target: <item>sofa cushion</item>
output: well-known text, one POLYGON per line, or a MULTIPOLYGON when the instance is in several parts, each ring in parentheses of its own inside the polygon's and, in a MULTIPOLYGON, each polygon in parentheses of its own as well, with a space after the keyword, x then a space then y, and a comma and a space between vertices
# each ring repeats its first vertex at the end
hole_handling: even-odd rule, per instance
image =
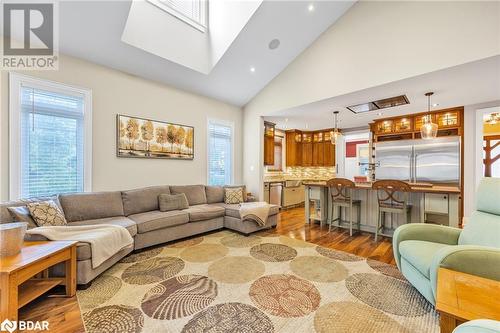
POLYGON ((169 186, 164 185, 162 186, 154 186, 137 189, 130 190, 121 192, 123 203, 124 214, 127 216, 134 214, 157 210, 159 209, 158 196, 161 194, 170 194, 170 190, 169 186))
MULTIPOLYGON (((236 218, 241 218, 239 211, 240 205, 238 204, 237 204, 216 203, 211 205, 216 205, 224 208, 225 210, 225 215, 228 216, 236 218)), ((270 205, 271 207, 270 206, 269 216, 271 216, 275 215, 279 213, 279 207, 276 205, 270 205)))
POLYGON ((175 226, 187 223, 189 222, 189 214, 186 212, 177 210, 164 212, 157 210, 148 212, 130 215, 129 218, 136 222, 137 224, 138 233, 145 233, 151 231, 175 226))
POLYGON ((420 272, 424 276, 429 279, 430 277, 430 268, 434 255, 441 249, 445 247, 449 247, 449 245, 444 244, 425 241, 411 240, 402 241, 399 245, 399 250, 402 257, 420 272))
POLYGON ((479 211, 475 211, 471 215, 460 234, 458 241, 458 245, 476 245, 500 248, 500 216, 479 211))
POLYGON ((189 204, 187 200, 186 195, 183 193, 179 194, 160 194, 158 198, 159 204, 159 210, 163 212, 168 211, 176 210, 180 210, 189 208, 189 204))
POLYGON ((222 202, 224 201, 224 187, 220 186, 205 186, 205 190, 207 202, 208 204, 222 202))
POLYGON ((187 212, 189 214, 189 218, 190 222, 201 221, 208 220, 213 218, 222 217, 225 215, 225 208, 217 205, 209 204, 211 205, 205 204, 199 205, 192 206, 187 209, 183 210, 183 212, 187 212))
POLYGON ((28 199, 23 199, 19 200, 0 203, 0 224, 10 222, 14 222, 14 218, 7 208, 12 207, 26 206, 27 203, 32 202, 52 200, 62 209, 62 208, 58 200, 57 196, 52 196, 48 197, 36 197, 28 199))
POLYGON ((202 204, 206 204, 207 202, 204 185, 188 185, 184 186, 170 186, 170 190, 172 194, 177 194, 184 193, 188 200, 190 206, 202 204))
POLYGON ((137 226, 135 222, 129 218, 123 216, 114 217, 98 219, 87 220, 74 222, 69 223, 70 226, 94 225, 105 224, 109 224, 121 226, 126 228, 129 232, 132 237, 137 234, 137 226))
POLYGON ((67 221, 62 211, 56 203, 51 200, 43 201, 27 203, 26 207, 27 207, 36 225, 40 227, 47 226, 63 226, 67 225, 67 221))
POLYGON ((121 192, 117 191, 111 192, 95 192, 89 193, 63 194, 59 195, 59 200, 64 212, 67 221, 70 222, 104 218, 108 217, 123 216, 124 214, 121 192))
POLYGON ((28 223, 28 227, 27 228, 29 229, 37 227, 37 226, 30 213, 29 209, 25 206, 16 206, 12 207, 7 207, 7 209, 10 213, 12 217, 14 222, 23 222, 28 223))
POLYGON ((240 186, 240 188, 225 188, 224 198, 224 202, 227 204, 238 204, 244 202, 243 197, 243 190, 240 186))

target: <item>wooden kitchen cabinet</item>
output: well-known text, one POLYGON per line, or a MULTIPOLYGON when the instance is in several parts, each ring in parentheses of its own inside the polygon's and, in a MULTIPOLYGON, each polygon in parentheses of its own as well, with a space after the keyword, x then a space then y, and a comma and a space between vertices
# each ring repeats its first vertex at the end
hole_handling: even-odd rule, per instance
POLYGON ((300 166, 312 166, 313 154, 313 147, 312 134, 310 133, 303 133, 302 136, 302 165, 300 166))
POLYGON ((313 146, 312 161, 312 165, 315 166, 323 166, 324 164, 324 147, 323 132, 317 132, 313 133, 313 146))
POLYGON ((302 162, 302 134, 299 130, 286 131, 286 166, 301 166, 302 162))
POLYGON ((273 123, 268 122, 264 122, 264 165, 273 165, 274 163, 274 150, 275 130, 275 124, 273 123))
POLYGON ((326 166, 335 166, 335 145, 331 144, 331 133, 330 131, 326 131, 325 133, 324 131, 324 143, 323 141, 324 149, 324 158, 323 165, 326 166))

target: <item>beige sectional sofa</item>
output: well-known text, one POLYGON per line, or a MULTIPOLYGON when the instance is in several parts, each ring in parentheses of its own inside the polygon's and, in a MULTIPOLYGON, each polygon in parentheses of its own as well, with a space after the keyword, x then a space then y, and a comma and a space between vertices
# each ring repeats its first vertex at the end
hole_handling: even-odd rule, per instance
MULTIPOLYGON (((224 203, 224 187, 216 186, 188 185, 186 186, 156 186, 124 191, 98 192, 59 195, 57 199, 65 215, 68 224, 75 225, 113 224, 125 227, 134 239, 134 245, 124 249, 96 268, 92 270, 90 245, 86 243, 79 243, 77 250, 77 270, 78 274, 77 283, 83 285, 87 284, 132 251, 210 231, 226 228, 234 230, 244 234, 248 234, 259 230, 276 226, 279 207, 272 204, 266 226, 259 226, 256 222, 249 220, 242 221, 239 212, 239 208, 237 204, 232 205, 224 203), (163 194, 178 194, 185 193, 190 207, 182 210, 174 210, 163 212, 159 210, 158 195, 163 194)), ((6 223, 14 221, 6 207, 25 205, 23 201, 0 203, 0 223, 6 223)))

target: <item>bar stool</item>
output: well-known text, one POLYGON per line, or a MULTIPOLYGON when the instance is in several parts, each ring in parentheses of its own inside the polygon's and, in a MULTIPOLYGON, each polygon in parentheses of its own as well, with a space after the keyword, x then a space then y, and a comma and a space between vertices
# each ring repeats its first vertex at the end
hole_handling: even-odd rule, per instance
POLYGON ((357 230, 360 231, 361 201, 352 199, 352 193, 356 183, 348 179, 342 178, 334 178, 327 181, 331 198, 332 205, 329 207, 330 211, 330 216, 332 216, 332 220, 330 221, 329 232, 331 231, 332 225, 335 221, 339 222, 333 226, 343 228, 341 219, 342 215, 342 207, 344 207, 347 214, 347 208, 349 215, 349 224, 350 236, 353 236, 353 207, 357 207, 357 230), (333 219, 333 216, 335 207, 339 207, 339 213, 337 218, 333 219))
POLYGON ((378 215, 377 224, 375 232, 375 240, 376 242, 380 231, 385 228, 385 221, 386 213, 391 214, 391 229, 392 227, 392 220, 393 214, 403 214, 405 225, 410 219, 411 210, 412 206, 406 202, 408 202, 408 193, 412 190, 409 184, 405 182, 397 180, 381 180, 373 182, 372 189, 377 191, 378 207, 378 215), (403 195, 398 195, 398 193, 402 193, 403 195))

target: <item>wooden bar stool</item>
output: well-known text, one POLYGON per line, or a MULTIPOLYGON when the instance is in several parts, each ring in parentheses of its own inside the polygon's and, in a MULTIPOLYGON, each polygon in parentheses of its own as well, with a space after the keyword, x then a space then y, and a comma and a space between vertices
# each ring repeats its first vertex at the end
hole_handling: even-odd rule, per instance
POLYGON ((353 207, 357 207, 357 230, 360 231, 361 205, 361 201, 352 199, 353 190, 355 187, 355 183, 349 179, 341 178, 334 178, 327 181, 327 187, 328 185, 332 204, 329 208, 330 210, 330 216, 332 216, 332 220, 330 221, 329 232, 331 231, 332 225, 335 221, 339 222, 333 226, 338 227, 343 227, 341 218, 342 216, 342 207, 346 208, 346 214, 348 208, 349 218, 349 224, 350 236, 353 236, 353 207), (335 207, 339 208, 338 217, 334 219, 333 216, 335 207))
MULTIPOLYGON (((386 213, 391 214, 391 229, 392 227, 392 220, 393 214, 403 214, 405 224, 410 221, 411 207, 408 203, 408 193, 412 190, 409 184, 405 182, 397 180, 380 180, 374 182, 372 185, 372 189, 377 191, 378 207, 378 215, 377 224, 375 232, 375 241, 377 241, 379 232, 385 228, 385 221, 386 213)), ((386 236, 391 236, 384 234, 380 234, 386 236)))

